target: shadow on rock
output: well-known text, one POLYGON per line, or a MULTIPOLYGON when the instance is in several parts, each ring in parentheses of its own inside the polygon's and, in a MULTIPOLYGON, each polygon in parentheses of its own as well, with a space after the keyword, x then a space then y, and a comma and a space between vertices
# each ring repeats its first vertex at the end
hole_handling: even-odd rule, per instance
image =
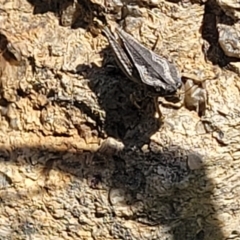
POLYGON ((83 65, 77 67, 79 73, 80 75, 83 70, 87 76, 85 76, 89 81, 89 88, 95 93, 98 98, 98 102, 101 108, 105 111, 106 115, 101 124, 106 135, 120 140, 128 147, 140 147, 149 142, 149 137, 158 130, 160 126, 159 121, 155 116, 156 111, 153 99, 151 98, 146 98, 142 101, 136 102, 130 99, 132 94, 142 91, 139 86, 127 78, 125 76, 118 68, 111 65, 114 61, 112 56, 108 56, 108 48, 102 51, 105 61, 104 66, 100 68, 91 63, 91 67, 83 65))
MULTIPOLYGON (((183 149, 177 146, 163 151, 151 142, 150 147, 145 153, 137 150, 132 152, 124 150, 117 155, 113 156, 114 171, 112 175, 112 184, 109 193, 109 198, 116 215, 126 220, 133 220, 147 225, 156 227, 154 234, 151 236, 142 234, 142 239, 163 239, 186 240, 208 240, 213 239, 217 240, 224 239, 214 212, 214 207, 211 201, 211 197, 214 185, 208 178, 202 165, 202 160, 198 153, 188 151, 188 153, 183 149)), ((117 236, 126 239, 127 236, 117 236)), ((128 239, 134 239, 133 235, 128 239)), ((129 232, 125 231, 128 236, 129 232)))
MULTIPOLYGON (((223 235, 215 212, 217 208, 211 201, 214 184, 207 176, 200 156, 195 152, 186 151, 178 146, 161 150, 159 146, 151 143, 145 151, 136 150, 118 149, 106 142, 101 148, 95 152, 84 151, 80 152, 60 151, 49 146, 23 147, 16 148, 12 151, 1 149, 0 155, 6 166, 21 164, 22 173, 27 179, 31 179, 42 169, 36 183, 24 190, 15 189, 12 184, 17 186, 19 177, 12 179, 8 176, 8 172, 0 173, 1 200, 2 208, 14 205, 17 210, 19 205, 22 209, 12 213, 9 223, 12 227, 11 236, 22 234, 29 235, 40 234, 47 231, 51 226, 37 218, 33 221, 31 216, 35 215, 38 196, 42 199, 41 208, 37 209, 38 214, 47 214, 52 216, 51 225, 55 222, 62 227, 68 229, 68 233, 76 237, 76 229, 89 226, 87 222, 90 212, 95 214, 102 229, 106 226, 109 230, 109 234, 115 239, 163 239, 186 240, 220 240, 225 239, 223 235), (68 220, 61 216, 58 207, 65 206, 65 215, 68 220), (129 225, 134 226, 138 222, 143 227, 136 232, 129 225), (28 202, 32 203, 25 209, 23 205, 28 202), (72 218, 79 219, 75 224, 72 218), (26 226, 31 228, 26 232, 26 226)), ((93 228, 93 224, 88 227, 93 228)))
MULTIPOLYGON (((21 57, 14 48, 8 38, 2 33, 0 33, 0 51, 1 55, 0 57, 4 59, 4 61, 6 61, 13 65, 19 65, 19 63, 21 59, 21 57)), ((0 63, 3 64, 3 59, 0 63)))
POLYGON ((70 26, 75 29, 78 28, 86 28, 93 23, 93 19, 97 16, 101 18, 103 15, 102 13, 104 9, 99 5, 88 0, 51 0, 47 1, 35 0, 26 0, 34 7, 33 14, 43 14, 49 12, 53 12, 58 18, 59 16, 59 21, 60 25, 65 26, 70 26))

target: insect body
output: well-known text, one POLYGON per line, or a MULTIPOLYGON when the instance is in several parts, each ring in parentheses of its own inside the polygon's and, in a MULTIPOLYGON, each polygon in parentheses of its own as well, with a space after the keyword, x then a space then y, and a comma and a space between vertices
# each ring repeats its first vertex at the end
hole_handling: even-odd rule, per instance
POLYGON ((132 80, 137 83, 145 85, 150 92, 155 96, 164 96, 173 95, 182 85, 180 74, 174 64, 170 62, 165 58, 158 55, 141 44, 135 40, 132 36, 121 29, 117 27, 117 34, 121 43, 119 43, 115 37, 110 31, 108 27, 105 27, 103 30, 113 50, 116 59, 119 66, 128 78, 132 80))

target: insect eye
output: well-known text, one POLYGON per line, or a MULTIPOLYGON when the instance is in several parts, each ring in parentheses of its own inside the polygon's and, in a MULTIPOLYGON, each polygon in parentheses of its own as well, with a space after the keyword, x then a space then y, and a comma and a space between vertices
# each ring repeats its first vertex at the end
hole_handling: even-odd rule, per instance
POLYGON ((159 87, 155 89, 158 91, 156 92, 161 92, 162 90, 163 89, 159 87))

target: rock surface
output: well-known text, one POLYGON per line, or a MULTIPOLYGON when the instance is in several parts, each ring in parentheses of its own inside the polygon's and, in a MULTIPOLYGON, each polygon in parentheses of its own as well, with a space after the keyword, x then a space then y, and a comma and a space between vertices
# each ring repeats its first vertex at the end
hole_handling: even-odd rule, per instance
POLYGON ((240 215, 240 182, 239 178, 240 158, 239 147, 240 137, 239 76, 237 71, 231 71, 231 65, 238 69, 237 62, 226 56, 219 41, 218 24, 227 24, 234 29, 233 22, 221 8, 222 1, 150 1, 136 1, 132 4, 124 5, 124 1, 89 1, 68 1, 8 0, 0 2, 0 79, 1 83, 0 114, 1 118, 0 131, 0 196, 1 200, 0 239, 92 239, 96 240, 115 239, 144 239, 207 240, 240 239, 239 227, 240 215), (160 98, 159 103, 165 118, 162 126, 155 117, 155 108, 152 100, 141 102, 141 109, 137 109, 130 100, 129 95, 139 87, 127 79, 117 67, 106 39, 101 33, 100 25, 104 23, 104 19, 110 24, 118 23, 147 47, 174 60, 189 86, 196 90, 186 94, 185 105, 172 106, 160 98))

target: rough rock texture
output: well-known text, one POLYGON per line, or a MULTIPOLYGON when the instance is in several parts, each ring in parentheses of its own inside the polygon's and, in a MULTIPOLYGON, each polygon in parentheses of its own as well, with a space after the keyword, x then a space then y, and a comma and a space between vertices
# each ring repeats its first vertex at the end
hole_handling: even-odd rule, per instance
POLYGON ((240 36, 239 29, 240 31, 240 26, 239 24, 231 25, 231 26, 223 24, 218 24, 219 39, 219 43, 225 54, 230 57, 240 58, 240 43, 239 45, 240 36))
POLYGON ((239 148, 240 136, 240 108, 238 60, 234 60, 225 55, 219 43, 218 24, 234 25, 232 21, 215 1, 116 1, 5 0, 0 2, 0 79, 1 83, 0 100, 0 195, 1 203, 0 226, 0 239, 95 239, 142 239, 207 240, 240 239, 240 182, 239 178, 240 158, 239 148), (117 66, 105 37, 101 33, 100 25, 105 21, 111 24, 119 24, 141 42, 161 54, 173 59, 186 81, 186 89, 192 87, 191 94, 186 93, 184 105, 172 105, 163 99, 158 100, 165 118, 161 127, 155 116, 155 107, 151 98, 140 103, 141 109, 135 107, 128 96, 139 87, 124 76, 117 66))
POLYGON ((236 19, 236 20, 240 19, 240 14, 239 7, 240 9, 240 4, 238 0, 216 0, 219 5, 223 9, 226 14, 236 19))

